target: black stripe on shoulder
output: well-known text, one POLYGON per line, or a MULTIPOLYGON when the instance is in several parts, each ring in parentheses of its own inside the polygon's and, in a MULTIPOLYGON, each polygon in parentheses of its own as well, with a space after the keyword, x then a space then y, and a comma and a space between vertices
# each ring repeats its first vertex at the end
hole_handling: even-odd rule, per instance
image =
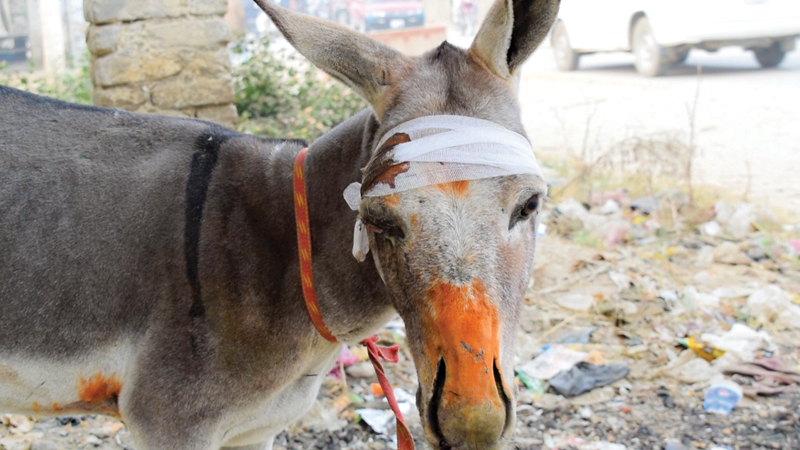
POLYGON ((193 300, 189 314, 191 318, 201 317, 205 315, 205 309, 202 301, 201 288, 199 277, 199 256, 200 234, 204 207, 209 187, 222 144, 236 133, 220 126, 212 125, 195 142, 195 152, 192 159, 186 190, 186 198, 184 248, 187 276, 191 287, 193 300))

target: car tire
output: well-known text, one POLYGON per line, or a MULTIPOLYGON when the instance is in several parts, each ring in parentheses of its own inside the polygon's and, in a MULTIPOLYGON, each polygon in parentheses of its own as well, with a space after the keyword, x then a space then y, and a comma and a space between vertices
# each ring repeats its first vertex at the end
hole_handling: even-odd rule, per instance
POLYGON ((647 18, 642 16, 635 22, 632 33, 632 48, 635 58, 635 66, 638 73, 644 76, 653 77, 663 75, 669 64, 664 54, 664 49, 656 42, 655 36, 647 18))
POLYGON ((558 21, 554 27, 551 36, 551 45, 553 49, 554 59, 559 70, 564 71, 572 71, 578 68, 580 54, 576 52, 571 46, 565 25, 562 21, 558 21))
POLYGON ((786 54, 786 52, 782 49, 780 41, 775 41, 770 47, 762 48, 757 48, 753 50, 756 59, 762 68, 770 68, 778 66, 783 60, 786 54))

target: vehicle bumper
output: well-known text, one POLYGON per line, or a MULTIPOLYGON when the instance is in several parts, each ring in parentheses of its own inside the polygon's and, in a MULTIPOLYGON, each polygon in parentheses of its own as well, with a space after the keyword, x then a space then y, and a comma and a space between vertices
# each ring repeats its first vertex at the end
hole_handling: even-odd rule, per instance
POLYGON ((800 35, 800 17, 739 21, 694 23, 690 21, 685 23, 679 28, 671 29, 666 26, 659 28, 658 23, 654 24, 657 39, 661 45, 666 46, 685 44, 698 44, 711 41, 716 42, 753 40, 767 38, 778 38, 800 35))
POLYGON ((382 17, 366 17, 365 22, 366 26, 372 29, 384 29, 392 27, 392 23, 399 23, 400 20, 404 24, 399 28, 407 27, 422 26, 424 23, 424 14, 416 14, 412 15, 389 15, 382 17))

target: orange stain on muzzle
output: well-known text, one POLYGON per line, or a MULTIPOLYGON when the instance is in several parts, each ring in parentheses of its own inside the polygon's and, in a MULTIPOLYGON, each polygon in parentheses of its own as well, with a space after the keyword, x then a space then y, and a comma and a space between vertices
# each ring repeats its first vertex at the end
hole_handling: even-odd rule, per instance
MULTIPOLYGON (((425 346, 431 374, 435 374, 440 359, 444 360, 446 372, 443 388, 441 408, 459 407, 490 403, 493 408, 504 408, 494 376, 494 364, 499 355, 501 329, 497 309, 487 296, 484 284, 477 279, 468 285, 456 285, 440 281, 435 282, 427 291, 429 311, 425 316, 425 346)), ((422 380, 430 385, 433 380, 422 380)))

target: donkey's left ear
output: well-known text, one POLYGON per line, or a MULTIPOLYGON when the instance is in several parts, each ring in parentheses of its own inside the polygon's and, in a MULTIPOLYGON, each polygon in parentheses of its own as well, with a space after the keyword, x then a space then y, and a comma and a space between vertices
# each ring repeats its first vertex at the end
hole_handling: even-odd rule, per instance
POLYGON ((512 80, 515 76, 517 70, 546 37, 557 15, 561 0, 496 0, 487 15, 469 51, 479 58, 496 74, 502 78, 512 80))

